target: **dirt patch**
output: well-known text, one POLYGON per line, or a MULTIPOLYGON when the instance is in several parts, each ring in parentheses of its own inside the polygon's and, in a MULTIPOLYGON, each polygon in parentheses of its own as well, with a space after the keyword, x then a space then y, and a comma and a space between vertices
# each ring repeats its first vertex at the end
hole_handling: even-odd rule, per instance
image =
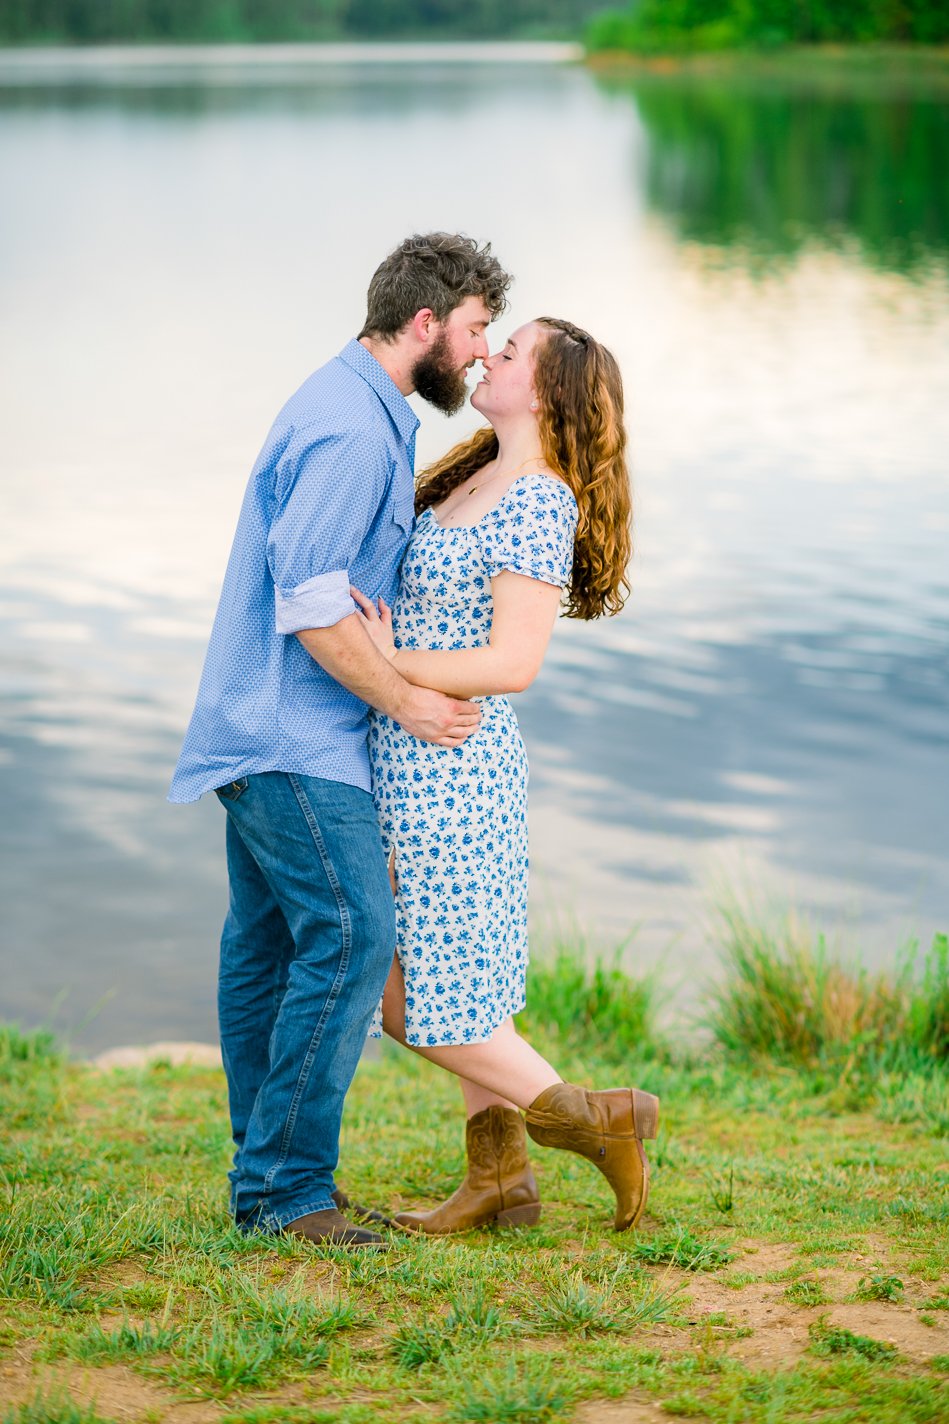
POLYGON ((731 1269, 749 1272, 762 1276, 785 1270, 797 1262, 796 1248, 790 1245, 745 1239, 737 1245, 742 1254, 733 1264, 731 1269))
MULTIPOLYGON (((721 1330, 721 1342, 733 1357, 756 1367, 770 1368, 795 1362, 809 1345, 808 1326, 820 1313, 819 1309, 791 1305, 784 1297, 785 1283, 756 1281, 737 1289, 712 1276, 691 1276, 680 1283, 692 1302, 688 1317, 693 1326, 711 1325, 715 1317, 725 1316, 729 1326, 752 1333, 744 1338, 737 1338, 728 1331, 721 1330)), ((778 1264, 769 1269, 782 1269, 778 1264)))
POLYGON ((810 1345, 810 1326, 823 1315, 832 1324, 892 1345, 911 1362, 925 1364, 934 1356, 949 1353, 949 1318, 933 1316, 935 1323, 928 1326, 919 1319, 919 1309, 932 1292, 931 1285, 923 1290, 918 1283, 908 1280, 905 1300, 859 1302, 852 1299, 871 1262, 893 1268, 893 1261, 886 1262, 885 1241, 874 1242, 872 1254, 858 1253, 850 1258, 858 1268, 805 1269, 799 1281, 814 1282, 826 1299, 812 1305, 788 1300, 786 1293, 791 1280, 755 1280, 739 1286, 728 1284, 735 1274, 745 1271, 760 1276, 773 1275, 793 1265, 806 1265, 793 1247, 751 1242, 743 1243, 743 1255, 729 1273, 695 1273, 676 1271, 670 1278, 692 1302, 686 1314, 693 1325, 711 1324, 710 1317, 725 1316, 730 1326, 753 1332, 726 1345, 731 1356, 754 1367, 775 1368, 794 1363, 810 1345))
POLYGON ((137 1421, 147 1414, 166 1424, 212 1424, 224 1411, 220 1404, 210 1401, 182 1402, 180 1397, 118 1365, 82 1367, 64 1365, 36 1371, 27 1366, 21 1369, 14 1367, 1 1370, 5 1403, 12 1408, 37 1396, 62 1393, 78 1404, 92 1407, 102 1416, 119 1421, 137 1421))
MULTIPOLYGON (((573 1416, 574 1424, 655 1424, 659 1420, 668 1420, 669 1416, 658 1403, 649 1400, 630 1396, 620 1400, 602 1401, 588 1401, 577 1408, 573 1416)), ((689 1420, 677 1415, 684 1424, 689 1424, 689 1420)))
POLYGON ((285 1384, 276 1392, 236 1396, 223 1400, 208 1399, 196 1394, 190 1396, 184 1388, 171 1390, 120 1365, 83 1366, 65 1365, 37 1372, 30 1369, 0 1369, 0 1394, 5 1405, 15 1407, 41 1393, 45 1395, 62 1393, 79 1405, 92 1407, 101 1415, 120 1424, 137 1424, 141 1420, 161 1420, 161 1424, 213 1424, 224 1415, 235 1411, 272 1404, 285 1407, 308 1403, 319 1409, 331 1408, 342 1401, 337 1398, 316 1396, 302 1384, 285 1384))

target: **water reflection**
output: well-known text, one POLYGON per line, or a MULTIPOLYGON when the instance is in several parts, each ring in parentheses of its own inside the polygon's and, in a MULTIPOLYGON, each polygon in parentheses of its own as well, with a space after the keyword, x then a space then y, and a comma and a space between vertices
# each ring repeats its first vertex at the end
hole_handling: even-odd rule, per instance
MULTIPOLYGON (((945 927, 949 806, 938 781, 949 735, 949 482, 949 300, 946 197, 936 145, 945 113, 923 96, 650 78, 608 83, 574 67, 422 65, 306 72, 101 74, 95 83, 0 84, 0 148, 9 202, 0 236, 0 302, 7 326, 0 397, 10 493, 0 587, 1 762, 6 788, 0 891, 11 971, 3 976, 0 1016, 42 1019, 61 987, 70 989, 60 1020, 73 1026, 106 997, 79 1042, 213 1034, 213 961, 225 891, 218 806, 167 807, 163 794, 188 714, 247 470, 277 407, 312 367, 352 335, 366 279, 385 245, 414 227, 441 224, 489 235, 518 278, 507 328, 551 307, 586 324, 616 350, 628 385, 638 510, 634 594, 623 616, 597 627, 560 626, 543 679, 522 699, 521 718, 531 757, 534 911, 565 907, 609 940, 642 926, 630 955, 695 983, 709 967, 703 924, 711 885, 736 876, 796 898, 831 928, 849 919, 869 960, 887 959, 906 930, 945 927)), ((420 460, 435 457, 473 424, 421 412, 420 460)))
POLYGON ((764 270, 816 244, 853 250, 872 263, 899 271, 912 271, 949 254, 949 184, 939 179, 949 147, 949 105, 944 87, 928 88, 924 80, 896 94, 862 89, 855 94, 842 85, 829 93, 823 85, 749 83, 734 75, 728 78, 646 78, 601 81, 608 93, 630 97, 648 134, 642 162, 643 186, 650 205, 670 221, 681 238, 724 249, 741 248, 741 259, 764 270))
POLYGON ((0 112, 56 108, 72 112, 92 112, 120 108, 130 113, 169 116, 209 116, 215 114, 285 112, 346 117, 386 112, 394 116, 419 110, 448 111, 480 107, 512 86, 549 93, 549 67, 577 59, 577 47, 564 44, 524 44, 504 46, 378 46, 375 59, 360 46, 268 46, 263 53, 255 46, 121 49, 38 52, 0 51, 0 112))

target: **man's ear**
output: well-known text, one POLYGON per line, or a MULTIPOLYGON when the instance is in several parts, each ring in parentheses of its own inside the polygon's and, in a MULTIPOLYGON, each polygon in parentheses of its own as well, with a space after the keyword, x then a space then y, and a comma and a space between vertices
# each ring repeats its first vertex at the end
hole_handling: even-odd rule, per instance
POLYGON ((418 341, 423 344, 428 345, 434 337, 437 320, 431 308, 423 308, 418 311, 412 319, 411 326, 413 333, 418 341))

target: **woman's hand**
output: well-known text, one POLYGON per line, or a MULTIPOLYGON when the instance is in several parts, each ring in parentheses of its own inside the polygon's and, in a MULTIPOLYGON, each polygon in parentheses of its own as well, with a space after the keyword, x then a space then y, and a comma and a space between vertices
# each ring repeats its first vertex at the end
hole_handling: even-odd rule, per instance
POLYGON ((378 600, 378 606, 358 589, 351 585, 350 593, 364 617, 364 626, 379 652, 390 661, 395 658, 396 650, 392 625, 392 614, 391 609, 380 596, 378 600))

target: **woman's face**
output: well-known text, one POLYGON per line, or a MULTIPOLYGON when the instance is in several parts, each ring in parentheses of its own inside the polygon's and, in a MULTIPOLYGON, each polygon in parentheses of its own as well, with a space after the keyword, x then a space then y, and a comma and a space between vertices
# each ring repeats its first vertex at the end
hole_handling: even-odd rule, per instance
POLYGON ((534 350, 542 332, 536 323, 531 322, 517 329, 508 339, 501 351, 482 360, 484 375, 472 394, 471 403, 474 408, 489 418, 537 414, 530 408, 536 400, 534 388, 534 350))

